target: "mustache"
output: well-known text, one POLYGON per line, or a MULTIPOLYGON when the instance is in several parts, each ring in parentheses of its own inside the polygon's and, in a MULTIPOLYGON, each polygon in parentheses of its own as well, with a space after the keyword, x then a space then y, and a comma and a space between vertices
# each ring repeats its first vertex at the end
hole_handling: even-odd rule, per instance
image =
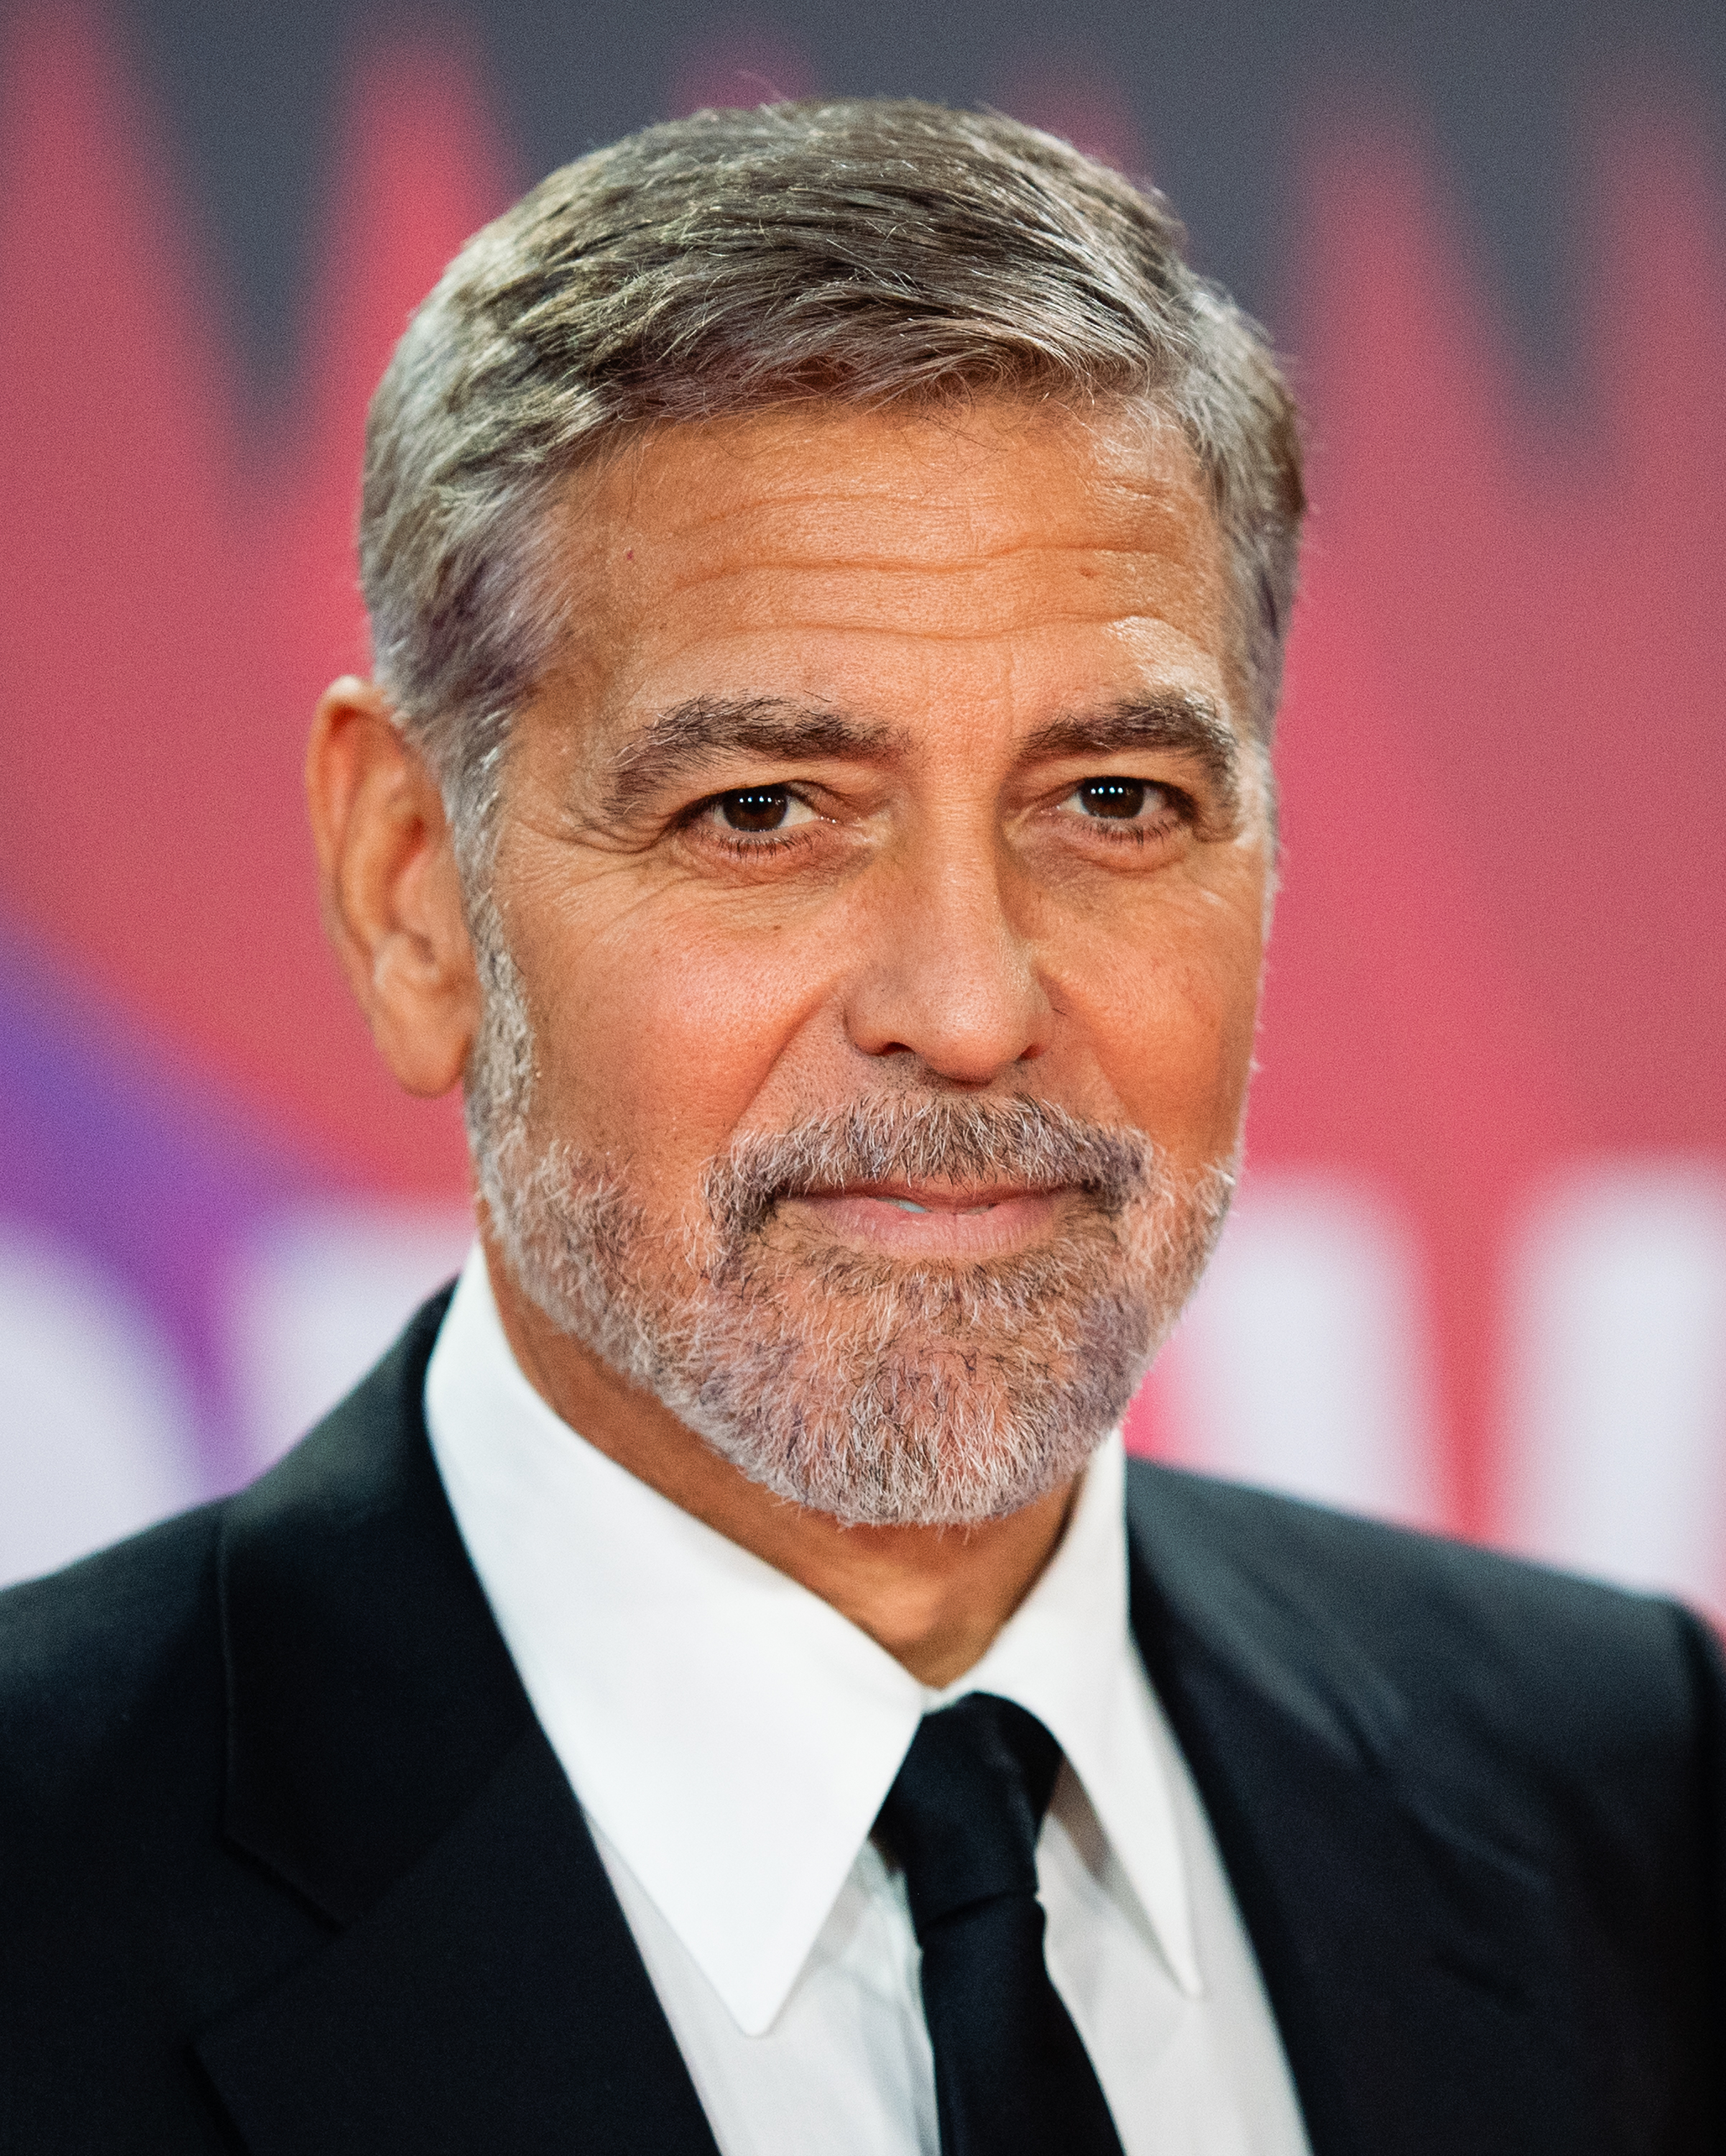
POLYGON ((742 1136, 709 1164, 703 1184, 707 1209, 723 1240, 733 1246, 759 1232, 781 1199, 811 1191, 836 1192, 891 1179, 965 1184, 995 1178, 1029 1191, 1077 1188, 1105 1214, 1116 1214, 1163 1183, 1154 1142, 1131 1127, 1088 1122, 1055 1105, 1027 1097, 1002 1101, 936 1097, 908 1101, 860 1102, 807 1119, 781 1132, 742 1136))

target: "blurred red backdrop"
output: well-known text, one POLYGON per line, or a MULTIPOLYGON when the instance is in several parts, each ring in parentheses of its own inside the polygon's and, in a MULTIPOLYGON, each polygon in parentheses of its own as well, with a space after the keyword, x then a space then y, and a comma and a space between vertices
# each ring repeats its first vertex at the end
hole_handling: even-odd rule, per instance
MULTIPOLYGON (((1675 99, 1601 110, 1594 138, 1580 396, 1562 412, 1531 401, 1417 126, 1392 110, 1312 116, 1280 324, 1310 416, 1314 516, 1279 752, 1287 849, 1252 1113, 1242 1260, 1134 1410, 1134 1442, 1606 1566, 1618 1558, 1568 1516, 1549 1395, 1588 1359, 1601 1295, 1636 1335, 1605 1374, 1631 1406, 1623 1442, 1672 1530, 1637 1528, 1621 1563, 1726 1600, 1726 1373, 1709 1342, 1726 1330, 1725 692, 1719 651, 1726 607, 1726 204, 1704 131, 1675 99), (1365 1369, 1340 1416, 1390 1402, 1360 1471, 1302 1457, 1300 1413, 1267 1440, 1306 1340, 1365 1369), (1647 1332, 1594 1263, 1603 1236, 1622 1233, 1640 1281, 1675 1264, 1681 1334, 1652 1380, 1636 1375, 1647 1332), (1268 1293, 1297 1343, 1278 1358, 1252 1313, 1268 1293)), ((90 20, 59 13, 22 21, 5 62, 0 126, 0 668, 9 809, 0 882, 14 1052, 9 1142, 60 1166, 0 1183, 0 1208, 122 1292, 190 1370, 193 1489, 230 1481, 287 1433, 248 1429, 261 1249, 282 1219, 325 1220, 336 1245, 356 1220, 411 1222, 407 1270, 455 1245, 466 1176, 455 1109, 404 1102, 383 1078, 320 936, 297 778, 307 716, 329 677, 365 660, 351 537, 364 402, 407 316, 457 244, 519 184, 458 43, 376 49, 352 74, 290 398, 263 429, 246 419, 207 254, 156 117, 90 20), (216 1116, 247 1160, 190 1227, 154 1191, 125 1101, 144 1073, 188 1132, 216 1116), (87 1184, 110 1176, 161 1210, 162 1235, 107 1240, 87 1184), (73 1116, 55 1072, 73 1044, 114 1065, 104 1107, 73 1116)), ((1104 80, 1031 74, 1018 109, 1129 157, 1131 118, 1104 80)), ((796 49, 694 48, 675 95, 692 105, 748 63, 774 90, 811 86, 796 49)), ((1611 1445, 1616 1422, 1578 1452, 1596 1523, 1615 1510, 1611 1445)))

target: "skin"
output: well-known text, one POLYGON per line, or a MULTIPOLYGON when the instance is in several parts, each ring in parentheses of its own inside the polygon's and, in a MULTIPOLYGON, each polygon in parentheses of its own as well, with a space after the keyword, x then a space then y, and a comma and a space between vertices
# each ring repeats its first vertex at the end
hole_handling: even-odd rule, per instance
MULTIPOLYGON (((1245 1101, 1272 860, 1267 791, 1227 656, 1222 547, 1193 459, 1175 430, 1140 413, 1099 418, 1003 399, 947 419, 819 408, 673 429, 643 441, 571 496, 559 554, 580 627, 517 723, 494 887, 536 1028, 536 1124, 622 1160, 667 1219, 693 1217, 704 1165, 733 1137, 862 1100, 931 1091, 1040 1097, 1090 1119, 1144 1129, 1186 1170, 1230 1154, 1245 1101), (1165 715, 1120 745, 1123 708, 1165 715)), ((929 1684, 948 1683, 979 1658, 1058 1542, 1072 1491, 1062 1488, 1010 1517, 968 1530, 853 1528, 767 1495, 548 1320, 522 1291, 482 1220, 502 1320, 524 1372, 558 1414, 630 1471, 834 1604, 929 1684)), ((435 1095, 459 1081, 478 1022, 477 979, 438 792, 374 685, 345 679, 319 707, 307 769, 326 922, 382 1054, 409 1091, 435 1095)), ((786 1201, 786 1228, 904 1260, 949 1265, 1060 1237, 1077 1202, 1060 1194, 899 1186, 786 1201)))

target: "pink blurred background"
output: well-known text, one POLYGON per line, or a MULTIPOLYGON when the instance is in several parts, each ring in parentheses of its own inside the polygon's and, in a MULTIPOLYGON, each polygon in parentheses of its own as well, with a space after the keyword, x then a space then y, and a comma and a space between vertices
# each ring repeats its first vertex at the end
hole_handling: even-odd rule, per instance
MULTIPOLYGON (((1255 107, 1160 152, 1151 93, 1125 13, 1051 48, 1025 26, 976 84, 858 59, 821 14, 749 20, 683 11, 654 18, 658 83, 586 100, 593 140, 658 114, 829 86, 982 96, 1198 197, 1260 290, 1309 409, 1315 511, 1280 747, 1287 848, 1242 1193, 1215 1269, 1129 1424, 1140 1448, 1368 1511, 1498 1542, 1726 1609, 1726 169, 1711 62, 1565 68, 1560 211, 1517 253, 1480 242, 1482 190, 1515 237, 1514 167, 1467 163, 1431 55, 1361 71, 1345 38, 1274 83, 1277 155, 1227 162, 1255 107), (1515 266, 1560 244, 1570 267, 1534 308, 1515 266), (1228 187, 1250 165, 1259 192, 1236 215, 1228 187)), ((543 110, 464 14, 343 14, 310 75, 283 46, 283 97, 319 121, 284 299, 259 306, 243 141, 209 150, 216 95, 164 92, 197 48, 192 16, 17 8, 0 36, 0 695, 8 816, 0 859, 0 1578, 33 1572, 255 1472, 332 1401, 461 1256, 469 1224, 458 1112, 401 1100, 378 1069, 319 933, 297 778, 305 723, 325 681, 366 655, 350 543, 364 402, 407 313, 459 241, 550 162, 543 110)), ((526 70, 540 18, 509 14, 526 70)))

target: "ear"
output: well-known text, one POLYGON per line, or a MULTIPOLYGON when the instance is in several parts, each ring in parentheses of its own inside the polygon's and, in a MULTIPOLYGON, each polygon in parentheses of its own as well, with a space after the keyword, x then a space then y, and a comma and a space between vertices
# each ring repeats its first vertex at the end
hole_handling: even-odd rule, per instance
POLYGON ((334 683, 317 706, 305 773, 325 927, 385 1061, 405 1090, 424 1096, 441 1094, 459 1081, 478 1026, 478 975, 464 919, 452 838, 438 789, 425 762, 400 731, 386 696, 375 685, 349 676, 334 683))

